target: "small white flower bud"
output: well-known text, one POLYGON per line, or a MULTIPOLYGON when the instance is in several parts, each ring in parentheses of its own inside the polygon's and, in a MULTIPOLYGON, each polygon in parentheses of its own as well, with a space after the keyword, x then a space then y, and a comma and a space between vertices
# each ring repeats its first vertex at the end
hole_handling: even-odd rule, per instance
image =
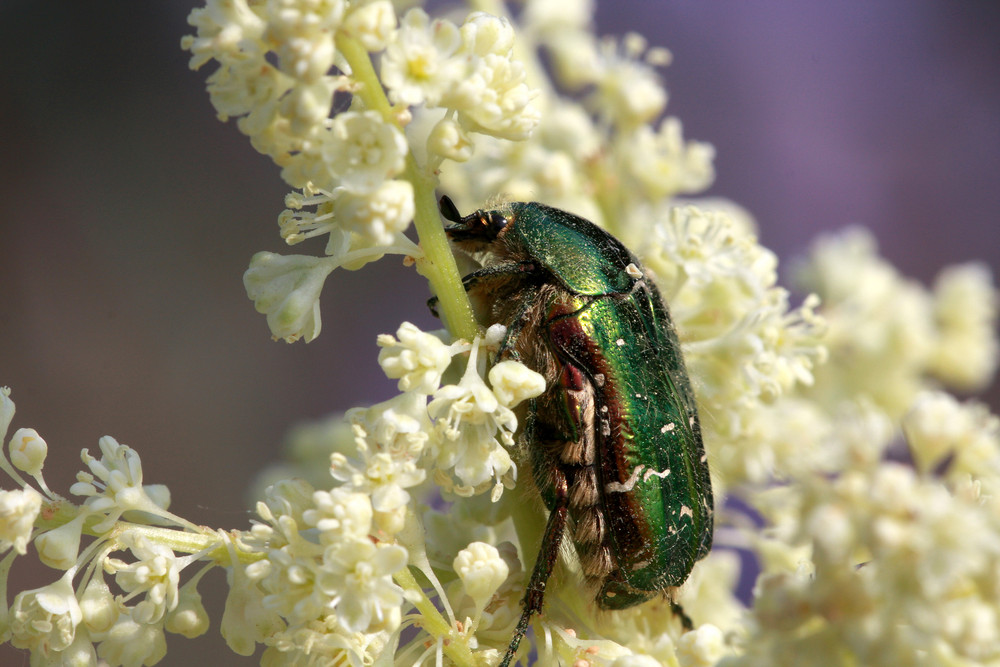
POLYGON ((80 599, 80 606, 82 611, 84 623, 91 632, 105 632, 117 621, 119 614, 119 609, 107 584, 98 571, 87 585, 80 599))
POLYGON ((35 545, 41 562, 50 567, 62 570, 67 570, 75 564, 79 550, 83 521, 87 515, 82 513, 76 518, 60 527, 49 531, 35 538, 35 545))
POLYGON ((379 530, 389 535, 394 535, 399 533, 403 528, 405 524, 407 507, 403 505, 388 511, 378 511, 374 513, 374 520, 379 530))
POLYGON ((496 16, 483 12, 473 12, 467 19, 460 29, 465 49, 472 52, 477 56, 482 57, 491 54, 506 56, 512 51, 515 37, 513 27, 506 18, 496 16))
POLYGON ((450 159, 456 162, 466 162, 472 157, 475 147, 470 138, 453 118, 444 118, 433 127, 427 141, 427 148, 429 153, 438 155, 443 158, 450 159))
POLYGON ((412 186, 407 180, 387 180, 379 185, 375 190, 359 194, 344 192, 334 201, 333 217, 344 229, 361 235, 368 242, 378 245, 391 245, 406 228, 414 217, 414 195, 412 186))
POLYGON ((121 616, 102 641, 99 648, 99 656, 108 663, 122 665, 153 665, 160 661, 166 653, 166 642, 161 624, 148 624, 138 623, 129 616, 121 616))
POLYGON ((518 362, 509 360, 496 364, 489 372, 489 379, 494 393, 501 404, 507 407, 512 407, 527 399, 539 396, 545 389, 545 380, 543 376, 518 362))
POLYGON ((180 589, 177 607, 167 614, 166 618, 165 629, 169 632, 182 635, 190 639, 202 635, 208 630, 210 621, 197 588, 190 582, 180 589))
POLYGON ((345 19, 340 29, 355 38, 370 52, 381 51, 385 48, 396 27, 396 14, 392 4, 389 0, 376 0, 352 9, 345 19))
POLYGON ((716 664, 726 653, 726 649, 722 631, 713 624, 704 624, 691 631, 683 634, 678 641, 678 657, 683 667, 709 667, 716 664))
POLYGON ((319 297, 326 278, 335 266, 325 259, 295 255, 285 256, 267 252, 259 252, 251 260, 250 268, 244 273, 244 283, 248 296, 254 301, 257 311, 266 314, 269 327, 274 337, 293 342, 301 337, 308 342, 316 338, 321 330, 319 297))
POLYGON ((165 510, 170 508, 171 496, 169 488, 163 484, 150 484, 143 485, 143 489, 149 499, 157 506, 165 510))
POLYGON ((279 106, 281 114, 290 121, 292 131, 305 134, 313 127, 321 125, 324 120, 328 118, 332 105, 334 89, 330 81, 322 79, 313 83, 294 87, 282 98, 279 106))
POLYGON ((0 387, 0 437, 5 436, 15 412, 15 405, 13 401, 9 399, 10 387, 0 387))
POLYGON ((487 330, 484 337, 484 344, 489 347, 495 347, 503 340, 507 333, 507 327, 498 323, 490 326, 487 330))
POLYGON ((14 466, 28 474, 34 476, 38 475, 42 470, 47 453, 47 445, 44 439, 40 437, 35 429, 27 428, 21 428, 16 431, 10 440, 9 447, 10 459, 14 466))
POLYGON ((264 606, 262 600, 264 594, 255 581, 249 578, 241 565, 237 564, 232 571, 229 590, 220 626, 220 631, 230 649, 239 655, 249 656, 253 654, 257 642, 283 629, 285 625, 278 613, 264 606))
POLYGON ((491 545, 481 542, 473 542, 466 548, 460 551, 454 560, 453 565, 454 570, 461 580, 467 594, 473 598, 477 608, 483 608, 506 578, 509 572, 506 562, 501 558, 497 549, 491 545))

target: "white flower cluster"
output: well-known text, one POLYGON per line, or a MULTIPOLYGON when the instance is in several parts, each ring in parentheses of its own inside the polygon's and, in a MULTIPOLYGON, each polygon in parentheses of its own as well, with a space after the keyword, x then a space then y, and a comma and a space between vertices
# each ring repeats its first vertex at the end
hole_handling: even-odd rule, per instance
MULTIPOLYGON (((485 117, 461 108, 467 82, 484 82, 458 54, 505 52, 514 41, 505 24, 456 26, 415 9, 406 14, 381 60, 381 82, 393 104, 416 107, 406 131, 410 146, 423 146, 428 164, 440 167, 443 158, 464 163, 462 169, 441 169, 440 181, 463 209, 477 208, 496 195, 557 205, 600 223, 638 253, 668 301, 697 395, 717 498, 717 551, 697 565, 680 598, 697 628, 683 635, 675 616, 652 604, 592 620, 588 604, 572 587, 549 587, 546 616, 534 621, 542 661, 610 665, 710 665, 732 655, 779 663, 791 635, 780 635, 781 617, 766 611, 790 594, 772 574, 820 569, 810 540, 839 541, 837 578, 814 604, 837 608, 860 584, 848 578, 901 566, 890 551, 878 552, 881 563, 858 567, 872 551, 865 535, 835 531, 826 508, 844 502, 832 489, 862 475, 873 484, 905 470, 915 494, 948 495, 947 512, 961 512, 963 480, 992 485, 997 469, 997 420, 979 406, 962 406, 945 393, 924 393, 935 379, 965 390, 984 385, 996 369, 996 295, 987 270, 974 266, 946 270, 931 293, 897 276, 859 231, 822 243, 798 272, 808 295, 796 307, 777 281, 777 258, 757 242, 751 217, 728 201, 677 201, 706 188, 714 178, 712 146, 685 140, 678 119, 662 116, 668 98, 656 72, 670 54, 631 34, 619 42, 597 39, 590 30, 590 2, 525 2, 516 33, 525 82, 542 92, 531 105, 542 111, 535 131, 518 142, 483 120, 504 100, 524 100, 522 93, 479 93, 485 117), (737 568, 726 544, 752 550, 765 569, 750 618, 734 594, 737 568), (900 419, 915 468, 886 463, 885 450, 900 433, 900 419), (729 494, 770 520, 761 538, 756 523, 722 501, 729 494), (533 54, 545 51, 553 68, 553 82, 533 54), (495 128, 491 137, 470 138, 477 125, 495 128)), ((497 496, 517 471, 507 449, 514 432, 503 412, 502 381, 490 377, 492 390, 470 362, 460 383, 437 388, 451 355, 444 343, 416 343, 417 332, 400 329, 397 339, 383 338, 380 361, 404 395, 351 418, 359 437, 386 430, 441 487, 462 497, 492 487, 497 496)), ((526 571, 502 542, 518 540, 502 520, 510 514, 521 521, 508 493, 497 504, 481 505, 477 496, 455 503, 456 514, 425 513, 426 539, 409 550, 446 563, 473 538, 499 545, 509 576, 483 608, 445 587, 439 602, 467 634, 474 627, 481 652, 504 650, 503 638, 514 621, 526 571)), ((419 498, 419 483, 406 487, 407 473, 377 472, 384 444, 333 457, 337 478, 388 498, 386 508, 419 498)), ((849 621, 886 629, 896 623, 910 632, 925 631, 915 616, 930 613, 932 600, 902 585, 868 592, 878 614, 849 621)), ((971 568, 945 586, 951 595, 986 570, 971 568)), ((855 525, 878 521, 870 504, 851 508, 855 525)), ((908 527, 932 546, 934 526, 921 518, 908 527)), ((866 656, 860 643, 837 647, 838 655, 866 656)), ((929 648, 901 643, 890 644, 885 655, 929 648)), ((977 614, 995 603, 983 588, 977 614)), ((833 616, 826 620, 831 634, 842 629, 833 616)), ((399 525, 387 508, 382 524, 399 525)), ((987 522, 979 527, 991 536, 997 530, 987 522)), ((499 69, 489 81, 505 81, 499 69)), ((521 551, 529 566, 535 555, 521 551)), ((988 655, 983 646, 968 654, 988 655)))
POLYGON ((539 98, 537 104, 545 111, 529 141, 515 144, 485 138, 484 147, 471 158, 468 169, 443 172, 441 179, 462 207, 474 208, 499 193, 515 200, 536 200, 567 209, 601 224, 635 249, 640 249, 650 231, 641 220, 649 220, 649 205, 658 206, 677 194, 698 193, 714 181, 714 150, 709 144, 685 141, 679 119, 668 117, 654 125, 666 107, 667 95, 656 70, 669 62, 670 54, 661 48, 648 48, 644 38, 632 33, 620 43, 597 39, 590 28, 593 12, 590 1, 576 0, 556 4, 537 0, 525 3, 517 45, 548 53, 554 67, 554 81, 546 81, 540 61, 527 70, 536 78, 527 81, 542 91, 553 91, 556 85, 581 95, 571 98, 550 93, 539 98), (635 235, 628 233, 635 222, 635 235))
MULTIPOLYGON (((420 259, 423 253, 403 233, 417 214, 415 197, 433 197, 429 179, 444 159, 467 160, 474 150, 473 133, 519 141, 529 135, 540 119, 522 64, 513 58, 514 31, 509 21, 476 11, 460 26, 443 19, 431 20, 421 8, 410 9, 400 21, 390 0, 209 0, 206 7, 193 10, 189 20, 198 33, 184 38, 182 46, 192 53, 191 67, 197 69, 214 59, 219 66, 209 77, 208 91, 221 119, 235 117, 256 148, 282 166, 282 177, 297 190, 286 198, 287 209, 278 217, 282 237, 290 244, 326 235, 325 258, 256 254, 244 280, 257 309, 266 314, 274 338, 310 341, 320 334, 319 295, 327 275, 336 267, 355 269, 390 252, 420 259), (440 115, 433 128, 404 132, 416 105, 440 115), (426 155, 426 164, 418 164, 412 145, 426 155), (376 76, 371 57, 380 58, 381 79, 376 76)), ((421 211, 428 222, 434 211, 421 211)))
MULTIPOLYGON (((744 499, 767 519, 767 528, 752 539, 762 566, 751 617, 734 645, 739 657, 725 664, 914 664, 918 657, 928 664, 980 665, 1000 660, 1000 601, 994 581, 1000 569, 1000 513, 996 504, 1000 465, 1000 421, 978 403, 963 404, 938 388, 941 381, 962 389, 985 385, 997 367, 996 292, 988 272, 976 265, 945 269, 931 292, 903 278, 877 255, 871 235, 858 228, 821 240, 797 271, 803 283, 822 297, 831 362, 817 370, 814 385, 781 400, 754 417, 750 442, 768 442, 769 463, 785 484, 745 494, 744 499), (956 358, 959 345, 971 364, 956 358), (955 368, 941 365, 949 357, 955 368)), ((759 466, 754 479, 768 479, 759 466)))
POLYGON ((743 656, 729 665, 785 664, 828 665, 830 656, 849 656, 859 664, 917 664, 910 661, 920 655, 930 664, 977 665, 994 663, 1000 656, 1000 592, 995 583, 1000 566, 1000 517, 995 484, 1000 455, 997 418, 983 424, 981 406, 963 406, 942 394, 926 394, 918 401, 903 424, 912 450, 922 465, 915 467, 882 459, 883 448, 889 444, 888 420, 874 412, 846 414, 826 446, 843 450, 845 466, 837 476, 805 475, 788 485, 757 495, 756 502, 775 529, 762 540, 765 570, 757 584, 757 598, 743 656), (982 477, 966 468, 971 459, 983 464, 982 477), (926 466, 936 461, 946 475, 926 466), (946 452, 951 461, 939 461, 946 452))
POLYGON ((852 227, 840 234, 823 237, 797 272, 802 286, 819 294, 824 304, 823 313, 831 328, 825 341, 832 361, 821 370, 816 389, 821 400, 830 401, 823 396, 824 388, 854 388, 858 394, 864 393, 896 420, 900 417, 931 377, 963 391, 983 388, 994 375, 999 360, 995 326, 998 304, 990 273, 983 265, 971 264, 944 269, 931 292, 903 277, 877 254, 876 242, 867 230, 852 227))
MULTIPOLYGON (((198 528, 165 510, 170 498, 164 487, 142 485, 142 468, 136 452, 106 436, 100 440, 100 460, 83 451, 82 457, 89 471, 79 472, 71 493, 85 499, 78 505, 50 491, 40 474, 48 446, 33 429, 21 428, 8 441, 9 458, 0 454, 0 467, 22 488, 0 492, 0 551, 11 551, 2 568, 5 589, 14 554, 25 555, 27 542, 33 541, 41 562, 65 573, 56 581, 40 588, 20 591, 0 617, 0 635, 16 647, 32 650, 32 664, 96 665, 98 659, 109 665, 155 665, 166 653, 165 631, 192 637, 206 632, 209 620, 199 599, 179 587, 180 572, 221 541, 211 530, 198 528), (42 493, 27 484, 14 468, 32 475, 42 493), (104 575, 112 575, 120 594, 114 595, 104 575), (93 539, 81 549, 84 534, 93 539), (187 551, 188 556, 178 556, 176 551, 187 551), (129 557, 113 557, 128 552, 129 557)), ((0 439, 6 434, 15 410, 8 389, 0 389, 0 439)))
MULTIPOLYGON (((479 354, 483 341, 444 343, 440 338, 404 322, 395 336, 379 336, 379 361, 389 377, 398 379, 403 394, 370 408, 358 408, 346 414, 352 428, 352 442, 335 442, 342 437, 334 425, 326 434, 332 490, 316 489, 303 480, 278 482, 256 508, 261 520, 245 539, 250 548, 267 556, 239 570, 228 603, 233 618, 244 618, 255 604, 268 613, 264 622, 223 629, 234 651, 250 654, 258 642, 268 646, 265 659, 285 663, 306 659, 369 661, 387 646, 401 630, 404 592, 397 578, 408 564, 423 569, 432 582, 438 576, 420 560, 424 539, 415 490, 423 499, 428 472, 444 491, 463 497, 491 489, 494 501, 500 497, 504 483, 512 485, 515 469, 508 451, 518 424, 511 407, 544 391, 542 376, 513 361, 495 365, 488 376, 493 389, 484 382, 479 354), (469 353, 458 384, 440 384, 457 356, 469 353)), ((465 593, 474 600, 474 616, 479 617, 507 576, 508 567, 491 545, 465 545, 457 560, 465 593)), ((497 342, 503 332, 491 332, 490 340, 497 342)))
POLYGON ((703 413, 715 416, 703 423, 707 439, 716 449, 714 469, 717 484, 735 484, 745 480, 760 481, 772 473, 772 443, 753 437, 756 420, 763 411, 770 411, 797 386, 812 385, 814 368, 826 360, 824 319, 816 314, 817 298, 809 296, 798 309, 790 309, 788 291, 777 286, 777 257, 758 243, 750 225, 724 210, 704 210, 689 206, 671 209, 668 219, 654 226, 653 242, 646 247, 647 264, 660 278, 675 324, 684 336, 683 345, 688 367, 696 382, 696 392, 703 413))

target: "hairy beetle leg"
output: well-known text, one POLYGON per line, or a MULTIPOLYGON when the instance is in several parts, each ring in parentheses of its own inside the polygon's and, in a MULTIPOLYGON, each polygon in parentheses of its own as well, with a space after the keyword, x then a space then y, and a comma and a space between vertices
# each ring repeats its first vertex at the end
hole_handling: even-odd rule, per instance
MULTIPOLYGON (((512 263, 481 269, 467 275, 463 279, 463 286, 466 292, 478 289, 486 289, 501 284, 512 275, 529 274, 535 271, 535 266, 530 263, 512 263)), ((440 317, 437 308, 439 296, 432 296, 427 302, 428 307, 434 317, 440 317)))
POLYGON ((567 481, 563 473, 557 470, 555 474, 554 486, 556 505, 550 513, 533 572, 522 602, 523 610, 512 639, 499 667, 507 667, 515 655, 522 639, 526 633, 532 615, 541 611, 547 583, 559 554, 559 548, 566 526, 568 511, 568 488, 567 481))

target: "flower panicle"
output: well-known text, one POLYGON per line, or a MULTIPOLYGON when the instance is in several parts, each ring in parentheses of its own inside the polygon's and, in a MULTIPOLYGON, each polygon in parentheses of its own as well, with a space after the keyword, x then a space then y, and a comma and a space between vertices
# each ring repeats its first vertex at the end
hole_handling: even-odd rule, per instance
MULTIPOLYGON (((27 556, 27 544, 34 543, 40 562, 63 573, 56 581, 40 588, 18 591, 4 614, 3 633, 11 643, 47 660, 92 665, 99 658, 111 664, 154 664, 166 653, 165 631, 195 636, 206 631, 209 619, 197 595, 184 594, 180 584, 181 571, 202 558, 212 565, 221 563, 212 552, 223 543, 214 531, 198 527, 168 511, 169 491, 161 485, 144 484, 142 466, 137 452, 107 435, 99 441, 100 459, 83 450, 81 457, 87 469, 78 473, 70 494, 81 499, 78 503, 50 491, 41 473, 48 448, 34 429, 20 428, 9 438, 7 452, 0 454, 0 466, 21 488, 0 491, 0 552, 10 552, 0 569, 0 586, 6 590, 14 555, 27 556), (37 490, 19 476, 15 468, 29 473, 38 486, 37 490), (119 593, 114 595, 105 576, 110 574, 119 593), (180 612, 186 615, 185 622, 178 622, 180 612)), ((15 410, 8 388, 0 389, 0 441, 4 440, 15 410)))
MULTIPOLYGON (((234 118, 257 150, 273 158, 286 182, 295 188, 278 220, 282 238, 290 245, 326 235, 325 258, 257 254, 245 276, 246 290, 260 312, 265 313, 274 338, 312 341, 320 333, 319 296, 327 275, 335 266, 354 270, 389 253, 421 261, 427 251, 443 256, 427 259, 430 266, 453 263, 444 243, 429 243, 421 251, 404 234, 412 220, 424 215, 422 235, 441 234, 434 210, 417 209, 417 201, 433 197, 433 176, 444 160, 465 161, 475 152, 476 136, 491 136, 508 142, 526 140, 538 123, 537 93, 527 86, 525 66, 514 57, 514 30, 508 19, 473 11, 460 26, 445 19, 432 19, 418 7, 399 18, 390 0, 317 2, 248 0, 210 0, 204 8, 194 10, 188 20, 197 33, 184 38, 181 46, 192 53, 191 67, 198 70, 212 60, 218 65, 207 81, 210 97, 222 119, 234 118), (434 126, 409 126, 416 109, 439 116, 434 126), (371 59, 378 59, 378 75, 371 59)), ((448 275, 431 279, 458 282, 453 269, 448 275)))

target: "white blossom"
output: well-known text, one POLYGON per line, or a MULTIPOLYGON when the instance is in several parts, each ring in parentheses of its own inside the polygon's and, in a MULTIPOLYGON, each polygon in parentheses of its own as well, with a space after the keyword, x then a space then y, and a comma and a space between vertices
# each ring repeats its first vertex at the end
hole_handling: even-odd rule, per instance
POLYGON ((384 121, 378 113, 373 111, 357 112, 349 111, 336 115, 332 121, 328 136, 323 138, 322 153, 323 159, 331 173, 339 179, 339 184, 353 192, 362 193, 374 191, 387 179, 397 175, 403 170, 407 144, 404 136, 398 128, 384 121))
POLYGON ((678 656, 680 663, 683 667, 712 667, 728 652, 723 635, 719 628, 711 624, 705 624, 681 636, 678 642, 678 656))
POLYGON ((72 586, 72 571, 68 573, 53 583, 44 587, 19 593, 14 599, 9 610, 9 626, 13 645, 19 648, 27 648, 40 653, 59 652, 65 650, 73 643, 77 629, 82 619, 82 614, 72 586))
POLYGON ((622 54, 617 51, 614 44, 607 42, 600 48, 599 64, 593 80, 597 87, 591 99, 591 103, 601 116, 625 127, 633 127, 650 121, 659 116, 667 103, 667 94, 654 70, 646 64, 637 61, 627 53, 622 54))
POLYGON ((105 632, 111 628, 117 620, 121 610, 101 572, 95 572, 78 599, 82 613, 82 620, 90 632, 97 634, 105 632))
POLYGON ((460 124, 450 117, 445 117, 435 124, 428 137, 427 144, 427 149, 429 153, 436 155, 443 159, 448 159, 458 162, 465 162, 472 157, 474 150, 474 145, 471 138, 461 126, 460 124))
POLYGON ((92 528, 99 532, 108 529, 124 512, 131 511, 147 512, 156 516, 171 516, 150 497, 142 483, 143 478, 140 458, 132 448, 118 443, 115 439, 106 435, 98 441, 102 456, 99 460, 90 455, 87 449, 82 450, 81 458, 91 471, 77 473, 77 482, 70 488, 73 494, 86 497, 84 506, 89 513, 106 513, 106 518, 92 528))
POLYGON ((376 512, 392 512, 406 505, 410 499, 410 494, 405 490, 422 482, 427 474, 424 470, 417 467, 416 461, 397 458, 386 452, 378 452, 364 458, 363 462, 353 462, 337 452, 331 458, 331 472, 335 479, 346 482, 350 487, 371 495, 372 506, 376 512))
POLYGON ((265 594, 256 580, 250 578, 242 565, 236 562, 229 572, 229 591, 220 625, 220 632, 225 639, 229 648, 239 655, 249 656, 253 654, 256 643, 284 629, 285 623, 273 608, 263 604, 265 594))
POLYGON ((348 411, 346 417, 352 423, 356 446, 363 452, 384 452, 399 460, 414 460, 421 455, 430 436, 431 425, 426 409, 426 396, 417 391, 410 391, 367 409, 355 409, 348 411))
POLYGON ((334 198, 332 218, 333 222, 344 229, 358 234, 374 245, 388 246, 394 243, 408 226, 414 216, 413 190, 410 182, 401 180, 385 180, 373 191, 360 194, 345 191, 334 198))
POLYGON ((329 546, 324 553, 322 579, 320 585, 326 593, 332 596, 338 619, 345 630, 352 632, 363 631, 376 622, 380 622, 394 613, 390 610, 399 608, 403 601, 402 590, 392 579, 392 574, 407 565, 407 551, 400 546, 388 544, 374 544, 365 538, 352 543, 344 542, 329 546))
POLYGON ((191 68, 196 70, 212 58, 221 56, 227 59, 238 59, 243 57, 248 46, 260 38, 266 25, 264 21, 251 7, 251 3, 244 0, 209 0, 205 7, 193 9, 188 19, 189 24, 197 28, 198 36, 186 36, 182 41, 182 47, 192 52, 191 68))
POLYGON ((266 314, 269 328, 276 339, 280 338, 290 342, 303 338, 308 342, 316 338, 319 334, 321 327, 319 296, 326 278, 336 265, 327 259, 295 255, 283 256, 267 252, 260 252, 253 256, 250 267, 244 275, 244 285, 258 312, 266 314))
POLYGON ((962 404, 951 395, 938 391, 925 391, 918 395, 911 408, 902 418, 902 429, 917 467, 924 473, 938 472, 956 483, 966 476, 985 481, 990 489, 1000 489, 1000 418, 989 413, 985 407, 976 403, 962 404))
POLYGON ((503 55, 488 53, 479 59, 473 71, 459 81, 445 95, 441 104, 459 110, 458 119, 468 130, 516 141, 526 139, 539 122, 541 114, 532 103, 536 93, 525 84, 526 75, 522 64, 503 55))
POLYGON ((303 512, 303 520, 306 525, 315 527, 319 532, 319 543, 326 544, 349 538, 362 539, 370 533, 373 514, 371 497, 363 493, 349 491, 344 488, 336 488, 329 491, 315 491, 313 495, 314 507, 303 512))
POLYGON ((711 145, 700 142, 684 142, 680 120, 671 117, 662 121, 657 131, 646 125, 641 125, 625 139, 619 153, 630 176, 636 180, 649 199, 654 201, 682 193, 700 192, 710 186, 714 178, 714 149, 711 145))
POLYGON ((824 341, 831 359, 817 374, 817 391, 846 387, 860 388, 891 415, 897 418, 907 408, 919 390, 934 349, 935 331, 931 298, 921 287, 899 275, 897 271, 878 256, 875 242, 870 233, 859 228, 851 228, 840 234, 823 237, 815 246, 808 260, 798 267, 799 280, 808 289, 817 293, 824 304, 820 312, 830 327, 824 341))
POLYGON ((396 104, 413 105, 424 103, 436 107, 444 94, 464 73, 463 62, 455 55, 461 43, 461 36, 456 25, 444 19, 436 19, 432 22, 424 9, 412 8, 405 14, 395 38, 388 44, 381 63, 381 79, 389 91, 390 98, 396 104))
POLYGON ((166 655, 167 647, 162 625, 141 623, 128 615, 122 615, 112 627, 104 634, 97 651, 98 656, 107 663, 131 666, 154 665, 166 655))
POLYGON ((368 51, 380 51, 385 48, 395 30, 397 21, 394 8, 390 0, 376 0, 351 7, 342 27, 344 32, 359 40, 368 51))
POLYGON ((27 550, 27 546, 35 521, 39 514, 43 499, 40 493, 29 487, 15 490, 0 490, 0 554, 12 548, 19 554, 24 555, 27 550))
POLYGON ((446 385, 437 390, 428 406, 429 415, 436 420, 432 440, 435 465, 443 471, 452 470, 462 484, 454 490, 459 493, 469 494, 493 478, 496 482, 494 494, 500 489, 501 480, 507 473, 516 474, 515 464, 505 448, 514 445, 513 434, 517 426, 517 419, 513 412, 501 403, 476 370, 476 355, 472 354, 462 379, 458 385, 446 385))
POLYGON ((117 559, 108 559, 105 564, 106 571, 114 574, 116 583, 131 598, 143 593, 145 598, 132 608, 132 617, 136 622, 144 624, 156 624, 162 621, 166 613, 173 610, 178 602, 180 572, 187 563, 184 559, 179 559, 169 547, 150 541, 138 533, 125 533, 120 542, 129 549, 136 560, 130 563, 117 559))
POLYGON ((936 278, 933 292, 935 321, 939 334, 930 362, 931 372, 950 385, 963 389, 980 389, 995 375, 1000 354, 995 325, 1000 301, 989 269, 983 264, 968 264, 944 269, 936 278))
POLYGON ((397 330, 396 338, 387 334, 379 335, 377 342, 380 348, 378 360, 388 378, 399 379, 398 387, 400 391, 430 394, 439 386, 442 374, 451 363, 452 353, 447 345, 438 337, 421 331, 414 325, 405 321, 397 330))

